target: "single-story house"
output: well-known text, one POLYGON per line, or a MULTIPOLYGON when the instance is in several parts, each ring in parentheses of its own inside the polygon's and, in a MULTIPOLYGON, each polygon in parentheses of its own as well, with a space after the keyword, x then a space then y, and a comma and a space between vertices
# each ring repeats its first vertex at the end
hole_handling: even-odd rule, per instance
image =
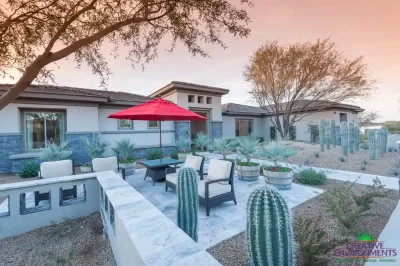
MULTIPOLYGON (((16 101, 10 104, 0 111, 0 173, 17 171, 23 161, 39 157, 40 149, 44 147, 48 141, 58 143, 64 140, 68 141, 73 160, 76 165, 84 164, 89 162, 88 155, 82 147, 82 138, 92 137, 94 133, 101 133, 101 137, 113 146, 118 139, 130 138, 135 144, 134 154, 138 158, 145 158, 149 148, 159 147, 159 126, 157 121, 134 121, 107 119, 109 114, 140 104, 157 97, 161 97, 208 118, 206 121, 184 121, 174 122, 170 121, 162 122, 162 137, 164 152, 168 154, 175 149, 175 140, 182 138, 193 138, 197 132, 204 132, 212 139, 224 136, 230 138, 238 136, 245 136, 252 133, 266 140, 274 138, 273 127, 268 115, 265 110, 255 107, 230 103, 221 105, 221 97, 229 93, 227 89, 174 81, 148 96, 144 96, 130 93, 56 86, 47 86, 31 85, 24 91, 16 101)), ((294 140, 313 141, 309 128, 317 126, 321 118, 332 119, 357 123, 357 113, 364 110, 356 106, 337 104, 328 109, 311 115, 296 123, 295 127, 294 140)), ((0 96, 8 90, 11 84, 0 84, 0 96)), ((109 149, 106 155, 113 155, 113 150, 109 149)))

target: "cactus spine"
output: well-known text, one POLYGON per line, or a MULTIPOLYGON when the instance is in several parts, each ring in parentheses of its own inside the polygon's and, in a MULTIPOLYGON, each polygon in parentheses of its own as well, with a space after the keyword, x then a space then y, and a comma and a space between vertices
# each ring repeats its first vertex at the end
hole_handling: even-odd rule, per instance
POLYGON ((184 167, 179 170, 178 174, 177 185, 178 209, 178 226, 189 236, 195 241, 197 242, 198 237, 197 233, 198 215, 199 204, 198 193, 198 180, 196 171, 192 168, 184 167))
POLYGON ((292 225, 288 208, 284 199, 276 189, 268 186, 264 186, 255 189, 250 195, 247 204, 247 227, 246 231, 249 257, 251 266, 273 266, 277 265, 284 266, 290 266, 295 265, 295 256, 292 225))
POLYGON ((325 120, 325 140, 327 149, 330 149, 331 140, 331 136, 330 123, 328 120, 325 120))
POLYGON ((376 143, 375 134, 374 130, 370 130, 368 131, 369 147, 369 151, 371 161, 376 159, 376 143))
POLYGON ((331 138, 333 146, 333 148, 336 148, 336 129, 335 120, 331 120, 331 126, 330 124, 331 134, 331 138))
POLYGON ((349 133, 348 129, 347 122, 341 122, 341 143, 343 152, 343 156, 348 156, 349 133))
POLYGON ((383 156, 385 151, 385 147, 384 140, 385 140, 384 131, 383 129, 379 129, 378 131, 377 129, 377 140, 378 154, 381 158, 383 156))
POLYGON ((319 135, 320 151, 322 152, 324 151, 325 135, 325 121, 326 120, 322 119, 320 121, 319 131, 319 135))
POLYGON ((354 145, 355 151, 359 151, 360 143, 360 131, 359 126, 355 126, 355 130, 354 128, 355 134, 355 141, 354 145))
POLYGON ((349 123, 349 151, 352 155, 354 152, 354 140, 355 136, 354 131, 354 123, 349 123))

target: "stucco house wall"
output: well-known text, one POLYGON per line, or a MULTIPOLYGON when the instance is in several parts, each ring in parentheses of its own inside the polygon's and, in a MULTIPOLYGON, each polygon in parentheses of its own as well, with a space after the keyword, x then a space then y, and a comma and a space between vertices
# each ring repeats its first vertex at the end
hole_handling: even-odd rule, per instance
POLYGON ((235 128, 236 119, 240 119, 253 120, 253 134, 258 137, 263 137, 265 140, 269 138, 268 131, 265 124, 264 119, 263 117, 241 116, 222 116, 223 123, 223 133, 224 137, 229 138, 234 138, 236 137, 236 133, 235 128))

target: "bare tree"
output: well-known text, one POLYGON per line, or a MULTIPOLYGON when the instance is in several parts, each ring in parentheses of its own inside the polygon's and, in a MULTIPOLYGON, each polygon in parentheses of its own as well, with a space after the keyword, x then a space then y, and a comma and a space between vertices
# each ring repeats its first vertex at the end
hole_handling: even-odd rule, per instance
POLYGON ((375 122, 380 116, 377 112, 373 111, 365 111, 363 112, 358 114, 358 124, 361 128, 362 127, 371 123, 375 122))
POLYGON ((253 6, 251 0, 240 0, 239 8, 226 0, 67 0, 4 0, 0 5, 0 73, 2 77, 11 76, 12 71, 16 69, 22 74, 15 84, 0 99, 0 110, 19 96, 36 78, 38 82, 52 81, 52 72, 48 70, 47 66, 61 59, 73 55, 78 67, 84 62, 91 67, 93 73, 99 75, 103 86, 110 72, 107 62, 100 48, 104 42, 110 43, 113 47, 111 54, 118 57, 120 45, 129 47, 127 58, 135 65, 140 63, 144 64, 157 57, 157 48, 163 38, 167 36, 171 38, 171 52, 178 42, 182 42, 192 55, 208 56, 207 52, 202 48, 200 44, 209 43, 227 47, 221 39, 221 32, 227 32, 239 37, 247 37, 250 31, 247 25, 249 18, 245 8, 253 6))
POLYGON ((249 62, 244 71, 244 78, 253 85, 250 94, 253 100, 270 115, 271 121, 283 139, 287 139, 290 127, 296 122, 311 114, 331 107, 336 103, 368 95, 373 88, 375 81, 369 78, 367 74, 367 67, 363 62, 363 58, 347 59, 343 55, 329 39, 315 42, 297 43, 288 46, 282 45, 277 42, 268 42, 260 47, 250 58, 249 62))

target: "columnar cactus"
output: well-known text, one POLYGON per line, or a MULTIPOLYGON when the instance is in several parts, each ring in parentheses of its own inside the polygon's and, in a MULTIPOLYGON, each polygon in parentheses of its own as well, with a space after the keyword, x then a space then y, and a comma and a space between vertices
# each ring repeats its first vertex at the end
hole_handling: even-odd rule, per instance
POLYGON ((284 266, 290 266, 295 265, 295 256, 292 225, 289 210, 284 199, 276 189, 268 186, 264 186, 255 189, 250 195, 247 204, 247 227, 246 231, 249 257, 251 266, 273 266, 277 265, 284 266))
POLYGON ((382 126, 382 128, 384 132, 384 141, 385 147, 384 152, 385 154, 388 148, 387 146, 388 140, 388 128, 386 126, 382 126))
POLYGON ((359 126, 355 126, 354 130, 355 132, 355 139, 354 143, 355 141, 354 145, 355 151, 359 151, 360 143, 360 131, 359 126))
POLYGON ((331 136, 330 123, 328 120, 325 120, 325 140, 327 148, 328 149, 330 149, 331 140, 331 136))
POLYGON ((355 136, 354 131, 354 123, 349 123, 349 151, 352 155, 354 152, 354 140, 355 136))
POLYGON ((348 152, 349 138, 349 133, 348 129, 347 122, 341 122, 341 143, 343 152, 343 156, 348 156, 348 152))
POLYGON ((179 170, 178 174, 177 185, 178 209, 178 226, 189 236, 195 241, 197 242, 198 237, 197 233, 198 213, 199 206, 198 191, 198 179, 196 171, 192 168, 184 167, 179 170))
POLYGON ((369 151, 371 161, 376 159, 376 143, 375 134, 374 130, 370 130, 368 131, 369 147, 369 151))
POLYGON ((319 136, 320 150, 322 152, 324 151, 325 135, 325 120, 323 119, 320 120, 319 132, 319 136))
POLYGON ((385 143, 384 142, 385 140, 384 131, 383 129, 379 129, 378 131, 377 129, 377 136, 376 145, 378 149, 378 153, 379 157, 382 157, 384 154, 386 147, 385 143))
POLYGON ((330 131, 331 129, 331 136, 333 147, 336 148, 336 127, 335 120, 331 120, 330 131))

